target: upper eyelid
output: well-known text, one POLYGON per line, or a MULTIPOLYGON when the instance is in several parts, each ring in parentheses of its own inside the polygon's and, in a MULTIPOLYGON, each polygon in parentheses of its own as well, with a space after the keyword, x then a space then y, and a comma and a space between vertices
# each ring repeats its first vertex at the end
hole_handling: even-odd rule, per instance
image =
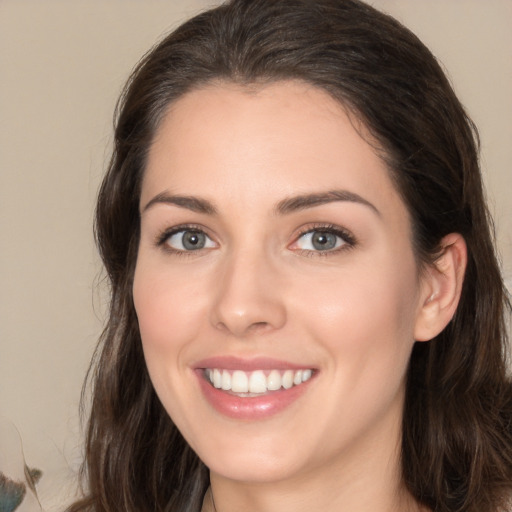
POLYGON ((215 238, 206 227, 196 224, 183 224, 167 228, 157 232, 156 239, 157 245, 163 244, 170 237, 178 233, 185 231, 195 231, 203 233, 209 238, 213 241, 215 241, 215 238))
MULTIPOLYGON (((355 245, 358 240, 351 231, 337 224, 314 222, 306 224, 295 230, 295 233, 290 236, 292 240, 289 245, 296 244, 300 237, 306 234, 318 231, 330 232, 339 236, 351 245, 355 245)), ((201 232, 217 244, 221 244, 221 238, 215 234, 212 230, 201 224, 193 223, 183 223, 159 231, 155 236, 157 244, 163 244, 170 237, 182 231, 196 231, 201 232)))
POLYGON ((211 251, 214 247, 210 246, 193 249, 182 248, 176 247, 170 243, 170 238, 187 231, 203 233, 209 241, 218 247, 218 242, 206 232, 204 228, 191 225, 179 225, 166 229, 165 229, 157 234, 154 240, 154 246, 159 250, 161 250, 165 253, 170 254, 175 256, 186 257, 198 256, 206 251, 211 251))
POLYGON ((298 244, 299 240, 305 235, 318 231, 322 232, 322 231, 334 234, 343 240, 343 244, 340 247, 324 251, 318 250, 304 249, 296 248, 295 250, 307 253, 326 255, 331 254, 351 248, 353 248, 359 243, 357 238, 353 234, 352 232, 338 225, 326 224, 317 224, 319 225, 305 226, 294 236, 293 240, 288 247, 298 244))
POLYGON ((325 224, 320 223, 318 224, 314 223, 310 225, 306 225, 299 229, 295 235, 295 240, 304 235, 312 232, 319 231, 323 231, 345 236, 350 239, 355 241, 356 239, 353 233, 349 230, 341 226, 334 224, 325 223, 325 224))

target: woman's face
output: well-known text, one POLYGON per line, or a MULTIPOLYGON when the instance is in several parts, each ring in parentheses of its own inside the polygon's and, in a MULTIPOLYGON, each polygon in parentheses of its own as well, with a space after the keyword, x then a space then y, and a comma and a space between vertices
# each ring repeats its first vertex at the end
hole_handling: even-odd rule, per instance
POLYGON ((398 457, 405 376, 421 305, 425 298, 411 243, 411 228, 408 213, 383 163, 359 133, 365 129, 325 92, 299 82, 281 82, 252 90, 229 84, 211 85, 189 93, 171 106, 158 131, 150 152, 141 195, 141 238, 134 280, 134 299, 147 366, 157 394, 181 433, 215 475, 242 481, 273 481, 296 477, 327 468, 389 465, 390 457, 398 457))

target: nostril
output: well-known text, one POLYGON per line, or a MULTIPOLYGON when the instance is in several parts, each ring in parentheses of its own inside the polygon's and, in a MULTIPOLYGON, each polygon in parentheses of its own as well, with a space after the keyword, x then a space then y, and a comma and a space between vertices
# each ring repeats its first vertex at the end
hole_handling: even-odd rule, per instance
POLYGON ((271 324, 264 321, 254 322, 247 326, 239 326, 233 325, 229 326, 222 322, 218 322, 215 327, 221 331, 227 331, 232 332, 238 336, 242 336, 246 333, 253 333, 264 332, 270 328, 271 328, 271 324))
POLYGON ((266 326, 269 324, 266 322, 261 321, 263 322, 256 322, 252 324, 253 327, 257 327, 266 326))
POLYGON ((254 322, 254 323, 250 325, 249 329, 253 330, 254 331, 261 330, 265 329, 269 327, 269 324, 266 322, 254 322))
POLYGON ((229 330, 226 325, 222 322, 218 322, 215 326, 215 328, 221 331, 225 331, 229 330))

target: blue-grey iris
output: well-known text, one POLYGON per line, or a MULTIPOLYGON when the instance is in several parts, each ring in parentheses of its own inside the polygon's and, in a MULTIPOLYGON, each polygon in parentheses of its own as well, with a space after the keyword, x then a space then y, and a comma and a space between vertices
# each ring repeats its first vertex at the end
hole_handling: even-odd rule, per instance
POLYGON ((196 250, 204 248, 206 242, 206 238, 205 234, 197 231, 185 231, 182 236, 182 243, 184 248, 188 250, 196 250))
POLYGON ((337 240, 337 236, 335 234, 327 232, 318 231, 313 233, 311 241, 314 248, 318 250, 327 250, 332 249, 336 247, 337 240))

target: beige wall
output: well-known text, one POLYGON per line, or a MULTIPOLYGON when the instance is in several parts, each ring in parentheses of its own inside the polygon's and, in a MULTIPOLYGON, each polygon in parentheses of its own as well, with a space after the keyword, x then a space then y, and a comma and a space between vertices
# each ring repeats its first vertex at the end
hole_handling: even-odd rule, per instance
MULTIPOLYGON (((103 304, 94 283, 99 271, 91 230, 95 194, 108 154, 113 106, 123 82, 136 60, 169 28, 209 2, 205 0, 73 0, 0 0, 0 278, 0 414, 11 419, 21 432, 28 462, 47 471, 42 481, 43 501, 49 511, 56 502, 50 484, 66 473, 65 467, 76 468, 80 457, 78 402, 82 380, 101 325, 103 304)), ((496 216, 500 246, 506 274, 512 277, 512 93, 512 4, 511 0, 381 0, 372 3, 395 15, 418 34, 444 63, 464 104, 481 129, 484 170, 491 203, 496 216)))

